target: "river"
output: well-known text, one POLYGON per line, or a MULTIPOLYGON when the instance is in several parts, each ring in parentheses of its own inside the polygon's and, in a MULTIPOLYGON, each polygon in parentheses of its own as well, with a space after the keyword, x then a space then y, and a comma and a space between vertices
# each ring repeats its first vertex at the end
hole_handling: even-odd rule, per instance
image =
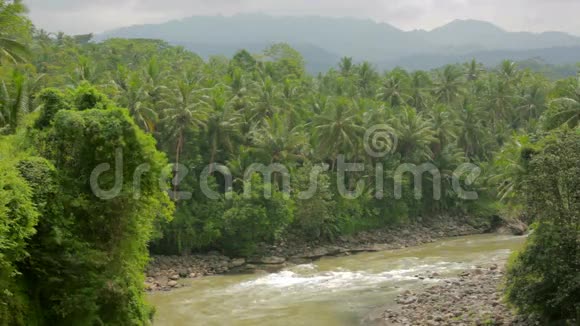
POLYGON ((169 326, 196 325, 285 325, 359 325, 361 319, 372 309, 390 303, 402 291, 416 288, 437 282, 446 276, 454 276, 461 270, 482 264, 503 263, 512 251, 518 249, 524 242, 524 237, 497 235, 478 235, 447 239, 417 247, 331 258, 324 258, 311 264, 295 266, 277 273, 269 274, 211 276, 187 281, 189 286, 169 292, 160 292, 152 294, 147 298, 157 309, 154 325, 169 326), (441 275, 436 279, 420 279, 414 276, 434 272, 441 275))

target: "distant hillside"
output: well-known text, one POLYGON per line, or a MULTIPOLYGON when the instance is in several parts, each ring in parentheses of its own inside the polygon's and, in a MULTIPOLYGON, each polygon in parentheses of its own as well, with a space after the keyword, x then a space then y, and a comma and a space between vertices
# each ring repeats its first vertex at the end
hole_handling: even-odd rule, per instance
POLYGON ((420 30, 405 32, 388 24, 351 18, 301 17, 275 17, 264 15, 239 15, 231 17, 215 16, 198 16, 155 25, 139 25, 117 29, 98 36, 98 41, 112 37, 133 38, 156 38, 184 46, 204 57, 212 55, 231 55, 241 48, 258 53, 270 44, 277 42, 289 43, 304 55, 309 70, 313 72, 323 71, 334 65, 341 56, 351 56, 357 61, 367 60, 382 68, 400 66, 411 69, 428 69, 474 57, 485 63, 493 64, 503 59, 525 60, 540 57, 549 64, 569 64, 580 61, 580 38, 565 33, 553 32, 542 33, 508 32, 490 23, 471 20, 458 20, 431 31, 420 30))
POLYGON ((519 50, 498 50, 480 51, 463 54, 447 55, 436 55, 432 54, 418 55, 413 55, 403 58, 395 60, 377 63, 378 66, 387 68, 399 66, 414 70, 425 70, 443 66, 447 64, 462 63, 476 59, 483 64, 490 67, 496 66, 504 60, 508 59, 519 62, 531 60, 540 61, 546 64, 557 65, 566 65, 580 62, 580 46, 572 47, 556 47, 539 49, 519 50))
MULTIPOLYGON (((252 53, 260 53, 273 43, 233 43, 228 44, 212 43, 205 43, 183 42, 171 42, 176 45, 180 45, 205 58, 222 55, 231 57, 239 50, 244 49, 252 53)), ((340 56, 313 45, 304 43, 293 43, 292 47, 301 53, 304 57, 306 61, 306 69, 312 73, 325 72, 340 61, 340 56)))

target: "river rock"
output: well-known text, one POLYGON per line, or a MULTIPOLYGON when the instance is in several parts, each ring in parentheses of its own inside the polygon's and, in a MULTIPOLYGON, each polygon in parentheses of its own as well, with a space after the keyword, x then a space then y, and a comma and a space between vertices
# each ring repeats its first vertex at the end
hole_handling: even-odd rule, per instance
POLYGON ((290 257, 288 261, 293 264, 299 265, 308 264, 312 262, 312 259, 299 257, 290 257))
POLYGON ((419 299, 415 296, 411 296, 409 297, 405 297, 398 300, 398 302, 399 304, 408 305, 416 302, 419 299))
POLYGON ((512 234, 520 236, 525 234, 528 228, 528 226, 524 223, 520 221, 516 221, 518 222, 513 222, 508 225, 509 228, 512 234))
POLYGON ((172 280, 167 283, 168 286, 173 288, 176 287, 177 287, 178 283, 177 281, 172 280))
POLYGON ((243 258, 236 258, 231 260, 230 265, 232 267, 239 267, 245 264, 246 262, 247 261, 243 258))
POLYGON ((492 265, 487 267, 481 266, 478 273, 473 270, 465 271, 460 279, 453 279, 442 282, 416 293, 407 290, 401 293, 396 301, 399 307, 391 307, 383 313, 373 312, 372 319, 364 318, 369 322, 362 325, 395 325, 399 326, 422 325, 486 325, 525 326, 536 325, 536 321, 525 318, 517 317, 512 310, 501 302, 502 294, 499 285, 503 277, 503 271, 499 267, 492 269, 492 265), (392 310, 402 311, 399 313, 392 314, 392 310))
POLYGON ((281 264, 285 262, 286 260, 285 258, 281 257, 272 256, 270 257, 262 257, 259 262, 263 264, 281 264))
POLYGON ((312 249, 304 253, 301 257, 302 258, 316 259, 322 257, 327 256, 329 253, 328 249, 325 247, 320 247, 318 248, 312 249))

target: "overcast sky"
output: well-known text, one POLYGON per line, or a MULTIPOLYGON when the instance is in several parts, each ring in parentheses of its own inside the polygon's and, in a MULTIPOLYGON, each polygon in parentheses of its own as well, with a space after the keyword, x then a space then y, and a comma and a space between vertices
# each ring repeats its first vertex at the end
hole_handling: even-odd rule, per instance
POLYGON ((490 21, 510 31, 564 31, 580 36, 580 0, 24 0, 30 10, 30 16, 36 25, 50 31, 63 31, 70 34, 100 32, 118 27, 146 23, 157 23, 194 15, 231 15, 239 13, 263 13, 275 15, 316 15, 337 17, 346 16, 365 18, 388 23, 405 30, 418 29, 431 29, 456 19, 476 19, 490 21))

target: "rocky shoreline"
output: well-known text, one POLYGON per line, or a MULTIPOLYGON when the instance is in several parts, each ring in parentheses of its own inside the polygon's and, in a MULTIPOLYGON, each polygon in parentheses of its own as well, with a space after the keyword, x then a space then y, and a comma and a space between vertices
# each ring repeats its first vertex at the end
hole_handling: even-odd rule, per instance
POLYGON ((378 309, 368 315, 363 321, 362 325, 384 326, 382 325, 403 326, 425 325, 430 326, 455 325, 461 326, 474 325, 504 325, 523 326, 540 325, 540 323, 532 317, 525 317, 517 316, 502 300, 501 284, 504 274, 503 268, 495 265, 480 267, 462 272, 457 277, 444 279, 438 284, 416 293, 410 291, 406 291, 399 295, 395 305, 378 309))
POLYGON ((432 242, 442 238, 486 233, 490 231, 488 226, 474 226, 468 223, 469 219, 440 217, 435 219, 431 219, 429 223, 410 225, 403 227, 392 228, 359 233, 354 236, 340 237, 332 243, 319 241, 308 242, 298 239, 286 239, 274 245, 263 245, 259 247, 258 254, 252 257, 226 257, 217 252, 211 252, 206 254, 183 256, 153 256, 146 272, 145 288, 149 291, 165 291, 184 286, 180 279, 197 278, 209 275, 232 273, 275 272, 292 265, 309 263, 322 257, 350 255, 362 252, 371 252, 405 248, 432 242))

